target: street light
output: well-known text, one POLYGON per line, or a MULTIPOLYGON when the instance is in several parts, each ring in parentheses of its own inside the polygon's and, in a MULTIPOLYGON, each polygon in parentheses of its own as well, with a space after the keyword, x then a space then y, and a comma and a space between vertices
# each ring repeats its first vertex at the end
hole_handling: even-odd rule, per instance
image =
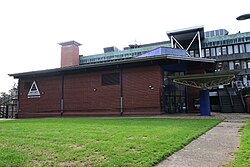
POLYGON ((235 19, 239 20, 243 20, 250 19, 250 14, 244 14, 239 16, 235 19))

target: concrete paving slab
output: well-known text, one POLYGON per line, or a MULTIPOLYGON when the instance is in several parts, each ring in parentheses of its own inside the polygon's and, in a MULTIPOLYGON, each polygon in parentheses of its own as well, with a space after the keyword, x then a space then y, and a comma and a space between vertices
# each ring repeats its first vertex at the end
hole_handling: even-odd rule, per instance
POLYGON ((229 114, 229 116, 225 115, 224 116, 226 119, 215 127, 197 139, 192 142, 181 150, 175 153, 155 166, 160 167, 214 167, 218 167, 226 164, 234 159, 233 153, 236 152, 240 145, 240 134, 239 130, 245 123, 245 116, 240 115, 238 114, 235 116, 229 114))

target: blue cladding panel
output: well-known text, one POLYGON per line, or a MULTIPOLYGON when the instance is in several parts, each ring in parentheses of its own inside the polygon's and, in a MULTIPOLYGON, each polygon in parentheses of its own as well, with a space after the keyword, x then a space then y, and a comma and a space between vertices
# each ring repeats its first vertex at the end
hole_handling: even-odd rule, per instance
POLYGON ((186 50, 171 48, 161 47, 159 48, 158 48, 149 52, 146 53, 137 57, 140 57, 138 58, 143 57, 149 57, 153 56, 166 55, 174 55, 183 56, 187 56, 187 54, 186 50))

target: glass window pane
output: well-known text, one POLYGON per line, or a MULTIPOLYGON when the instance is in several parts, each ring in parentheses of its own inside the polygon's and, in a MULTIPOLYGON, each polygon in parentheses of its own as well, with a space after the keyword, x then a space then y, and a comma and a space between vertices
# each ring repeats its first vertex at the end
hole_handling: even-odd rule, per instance
POLYGON ((206 57, 210 57, 210 51, 208 47, 205 51, 206 51, 206 57))
POLYGON ((211 56, 216 56, 215 52, 215 48, 211 48, 211 56))
POLYGON ((190 50, 189 53, 191 57, 194 57, 194 50, 190 50))
POLYGON ((228 54, 233 54, 233 48, 230 44, 230 46, 228 46, 228 54))
POLYGON ((248 44, 246 44, 246 52, 250 52, 250 43, 248 44))
POLYGON ((227 54, 227 50, 226 46, 223 46, 222 49, 222 54, 225 55, 227 54))
POLYGON ((199 57, 199 50, 195 50, 195 57, 199 57))
POLYGON ((217 57, 218 56, 222 55, 221 54, 221 47, 217 47, 216 50, 217 57))
POLYGON ((240 46, 240 53, 245 53, 246 52, 245 47, 245 45, 243 44, 238 45, 240 46))
POLYGON ((234 53, 239 53, 238 46, 239 45, 234 45, 234 53))
POLYGON ((242 60, 241 63, 241 69, 246 69, 247 68, 247 64, 245 60, 242 60))
POLYGON ((250 60, 248 60, 247 63, 247 67, 250 68, 250 60))
POLYGON ((229 70, 234 70, 234 62, 233 61, 229 61, 229 70))
POLYGON ((216 69, 218 70, 216 71, 221 71, 222 69, 222 62, 218 62, 217 65, 216 69))
POLYGON ((236 60, 235 63, 235 69, 240 69, 240 64, 239 60, 236 60))

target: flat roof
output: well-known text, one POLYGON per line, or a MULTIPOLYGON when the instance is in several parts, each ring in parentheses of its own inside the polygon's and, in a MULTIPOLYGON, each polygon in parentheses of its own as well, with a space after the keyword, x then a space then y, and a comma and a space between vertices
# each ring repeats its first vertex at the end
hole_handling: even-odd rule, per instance
POLYGON ((192 40, 197 32, 199 31, 201 36, 201 39, 205 38, 204 37, 204 26, 195 26, 197 27, 193 27, 181 29, 176 30, 168 31, 166 33, 168 36, 170 40, 171 38, 171 36, 173 36, 179 41, 192 40))
POLYGON ((116 66, 128 64, 137 63, 147 62, 161 60, 177 60, 195 62, 214 63, 215 63, 215 60, 214 59, 202 58, 190 57, 186 56, 168 55, 162 55, 158 56, 142 57, 137 57, 123 60, 106 62, 93 64, 87 64, 76 66, 65 67, 61 68, 57 68, 44 70, 34 71, 19 73, 9 74, 9 76, 13 76, 14 78, 18 78, 32 76, 46 75, 51 74, 58 75, 66 72, 82 70, 86 70, 92 68, 99 68, 103 67, 116 66))

